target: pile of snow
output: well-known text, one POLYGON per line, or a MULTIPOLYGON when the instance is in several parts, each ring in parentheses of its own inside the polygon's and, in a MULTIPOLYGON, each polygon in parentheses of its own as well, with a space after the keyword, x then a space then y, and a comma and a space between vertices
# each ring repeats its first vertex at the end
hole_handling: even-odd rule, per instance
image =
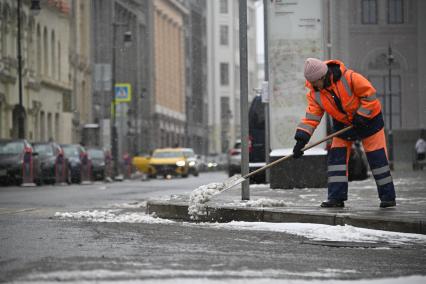
POLYGON ((240 205, 242 205, 245 207, 262 207, 260 208, 267 207, 282 207, 286 206, 285 202, 282 200, 276 200, 268 198, 261 198, 257 200, 250 200, 245 202, 241 202, 240 205))
POLYGON ((68 219, 83 220, 89 222, 97 222, 120 223, 144 223, 155 224, 170 223, 174 223, 173 221, 164 219, 158 218, 153 215, 148 215, 144 213, 124 213, 120 214, 120 210, 110 210, 102 211, 94 210, 92 211, 66 212, 56 212, 54 216, 63 219, 68 219))
POLYGON ((206 204, 214 195, 218 194, 223 190, 238 184, 241 179, 241 175, 235 175, 223 183, 212 183, 205 185, 203 185, 194 190, 190 195, 188 211, 191 220, 198 220, 200 216, 206 215, 206 204))
POLYGON ((199 216, 206 215, 206 203, 215 195, 221 192, 224 187, 224 183, 212 183, 200 186, 191 193, 189 201, 188 213, 192 220, 198 220, 199 216))
POLYGON ((348 225, 340 226, 334 226, 321 224, 303 223, 278 223, 256 222, 251 222, 233 221, 228 223, 219 223, 209 225, 218 228, 237 230, 269 231, 286 233, 305 237, 315 241, 329 241, 346 242, 387 243, 400 245, 410 243, 426 245, 426 235, 409 233, 404 233, 378 230, 361 228, 348 225))

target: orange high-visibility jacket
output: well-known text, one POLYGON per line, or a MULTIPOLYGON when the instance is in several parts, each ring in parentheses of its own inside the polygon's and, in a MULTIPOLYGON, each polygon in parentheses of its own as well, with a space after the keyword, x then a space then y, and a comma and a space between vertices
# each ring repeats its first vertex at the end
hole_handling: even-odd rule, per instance
POLYGON ((324 89, 320 91, 315 91, 312 85, 306 80, 306 86, 310 89, 306 96, 308 103, 305 116, 301 121, 297 128, 305 132, 311 136, 320 122, 325 111, 336 120, 346 125, 351 125, 355 113, 370 119, 381 113, 381 105, 376 96, 376 90, 367 79, 360 74, 346 68, 342 62, 337 60, 324 61, 327 64, 338 64, 342 73, 341 79, 335 82, 331 79, 331 86, 327 88, 329 91, 324 89), (332 91, 340 100, 345 113, 342 113, 338 108, 330 92, 332 91))

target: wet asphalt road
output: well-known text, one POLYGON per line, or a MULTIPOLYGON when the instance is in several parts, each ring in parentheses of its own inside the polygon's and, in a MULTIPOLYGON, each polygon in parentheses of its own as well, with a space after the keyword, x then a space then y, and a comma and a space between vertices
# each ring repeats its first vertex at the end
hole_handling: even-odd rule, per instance
POLYGON ((129 181, 108 184, 98 183, 90 185, 57 187, 51 186, 32 188, 0 187, 0 282, 7 282, 44 282, 69 281, 77 283, 84 281, 95 282, 148 280, 160 283, 168 280, 179 279, 189 282, 202 282, 207 279, 234 282, 242 280, 257 282, 263 279, 304 279, 309 280, 383 278, 414 275, 426 275, 426 247, 417 245, 379 246, 351 248, 344 244, 335 247, 309 241, 302 237, 275 232, 243 231, 220 229, 198 224, 179 223, 163 224, 137 223, 96 223, 79 220, 66 220, 55 217, 55 212, 75 212, 87 210, 121 209, 126 212, 144 212, 143 202, 149 199, 189 192, 203 184, 220 181, 226 178, 225 173, 209 173, 186 179, 139 181, 129 181))

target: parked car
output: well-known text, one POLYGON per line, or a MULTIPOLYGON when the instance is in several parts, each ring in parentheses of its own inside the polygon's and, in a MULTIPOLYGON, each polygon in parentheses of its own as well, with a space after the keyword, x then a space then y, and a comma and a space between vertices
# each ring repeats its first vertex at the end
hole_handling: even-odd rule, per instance
POLYGON ((35 152, 37 152, 39 156, 40 165, 41 169, 41 177, 44 183, 50 184, 54 184, 56 181, 56 171, 57 163, 64 160, 65 170, 65 180, 67 180, 68 172, 68 162, 65 158, 62 148, 58 144, 54 142, 37 142, 32 144, 35 152))
POLYGON ((198 176, 200 171, 200 163, 199 159, 192 148, 185 148, 183 149, 189 168, 189 174, 191 174, 194 176, 198 176))
POLYGON ((103 180, 105 179, 106 159, 105 153, 103 149, 97 148, 88 148, 87 151, 88 156, 91 161, 91 167, 92 179, 95 180, 103 180))
POLYGON ((149 176, 154 178, 161 175, 161 176, 166 177, 169 175, 174 176, 188 177, 189 171, 189 166, 186 157, 182 148, 159 148, 154 151, 150 159, 149 164, 152 168, 152 170, 149 174, 149 176))
POLYGON ((12 183, 18 185, 22 184, 23 180, 24 159, 26 155, 30 155, 31 159, 30 169, 32 169, 32 173, 34 178, 34 182, 38 185, 41 185, 42 181, 40 174, 40 165, 38 155, 38 153, 34 151, 31 145, 28 141, 23 139, 12 140, 0 139, 0 184, 4 185, 12 183))
POLYGON ((64 152, 66 158, 68 159, 69 165, 70 178, 72 183, 82 183, 82 171, 83 163, 88 163, 88 158, 87 153, 84 147, 78 144, 63 144, 59 146, 61 146, 64 152))

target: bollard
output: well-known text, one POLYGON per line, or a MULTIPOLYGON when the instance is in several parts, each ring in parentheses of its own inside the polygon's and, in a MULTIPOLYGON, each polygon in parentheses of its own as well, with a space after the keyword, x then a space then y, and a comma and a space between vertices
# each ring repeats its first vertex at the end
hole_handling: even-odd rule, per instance
POLYGON ((59 185, 65 185, 67 180, 67 178, 66 173, 67 175, 66 167, 66 163, 63 152, 60 152, 56 160, 55 165, 55 183, 59 185))
POLYGON ((112 181, 112 169, 113 171, 112 158, 111 153, 108 151, 106 151, 105 156, 105 178, 107 182, 112 181))
POLYGON ((22 180, 22 186, 35 186, 34 179, 33 159, 32 154, 32 149, 26 147, 24 151, 23 158, 22 180))
POLYGON ((81 176, 81 180, 82 184, 86 184, 91 183, 91 164, 89 159, 87 153, 81 153, 81 171, 80 169, 81 176))
POLYGON ((129 154, 127 153, 126 152, 123 156, 123 162, 124 168, 123 170, 124 174, 124 178, 126 179, 130 179, 131 177, 132 166, 131 163, 131 158, 129 154))

